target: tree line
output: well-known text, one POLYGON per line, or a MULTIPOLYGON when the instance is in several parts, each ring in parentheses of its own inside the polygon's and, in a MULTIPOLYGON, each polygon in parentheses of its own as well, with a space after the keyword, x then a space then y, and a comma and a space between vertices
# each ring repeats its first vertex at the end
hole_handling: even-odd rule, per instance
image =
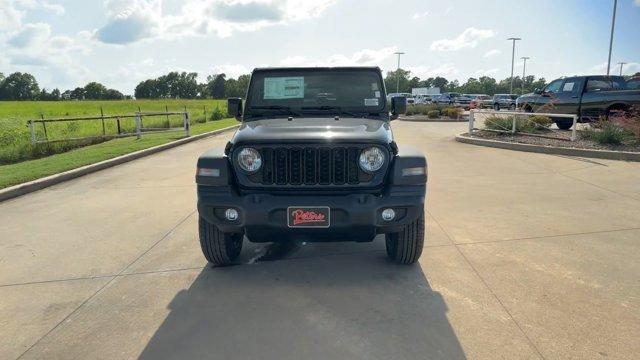
POLYGON ((34 76, 28 73, 15 72, 6 77, 0 72, 0 100, 16 100, 20 101, 29 100, 52 101, 65 100, 119 100, 127 98, 122 93, 114 89, 110 89, 103 85, 97 82, 91 82, 84 86, 62 92, 57 88, 50 91, 45 88, 40 89, 39 85, 34 76))
MULTIPOLYGON (((206 82, 202 83, 197 82, 198 74, 194 72, 171 72, 158 78, 144 80, 137 85, 134 90, 134 97, 138 99, 155 99, 166 98, 199 99, 207 98, 220 99, 231 97, 245 97, 249 83, 250 74, 241 75, 236 79, 227 77, 224 73, 207 76, 206 82)), ((50 91, 46 89, 41 89, 32 74, 16 72, 6 77, 0 72, 0 100, 42 100, 46 101, 65 100, 116 100, 133 98, 122 94, 117 90, 108 88, 97 82, 91 82, 84 86, 62 92, 57 88, 50 91)), ((457 80, 450 81, 443 77, 439 76, 422 79, 412 75, 410 71, 402 69, 386 72, 384 80, 388 94, 396 91, 399 83, 398 92, 410 93, 413 88, 426 87, 437 87, 442 92, 455 92, 471 94, 483 94, 492 95, 498 93, 509 93, 512 78, 506 78, 500 81, 488 76, 472 77, 461 83, 457 80)), ((523 79, 519 76, 513 77, 513 92, 517 94, 532 92, 535 88, 542 89, 547 83, 545 78, 537 78, 532 74, 523 79)))
POLYGON ((245 97, 249 83, 250 75, 241 75, 237 79, 229 78, 224 73, 207 76, 205 83, 197 83, 198 74, 194 72, 189 73, 185 72, 171 72, 167 74, 154 79, 150 79, 140 82, 136 87, 134 93, 135 97, 139 99, 182 98, 188 99, 201 98, 206 98, 221 99, 229 97, 245 97))

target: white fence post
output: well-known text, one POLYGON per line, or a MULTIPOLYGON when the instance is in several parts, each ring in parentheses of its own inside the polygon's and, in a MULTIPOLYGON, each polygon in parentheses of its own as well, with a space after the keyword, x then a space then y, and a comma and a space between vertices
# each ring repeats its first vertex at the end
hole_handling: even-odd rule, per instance
POLYGON ((577 119, 577 115, 574 115, 573 117, 573 121, 571 137, 571 141, 576 141, 576 135, 577 119))
POLYGON ((516 132, 516 120, 517 122, 516 116, 512 114, 512 134, 515 134, 516 132))
POLYGON ((188 112, 184 112, 183 115, 183 119, 186 136, 186 137, 190 137, 190 125, 188 112))
POLYGON ((470 109, 469 114, 469 128, 468 132, 470 136, 471 135, 473 134, 474 126, 474 109, 470 109))
POLYGON ((136 134, 136 138, 139 139, 141 138, 141 116, 139 112, 137 112, 135 118, 136 134))
POLYGON ((31 141, 32 145, 35 145, 37 141, 36 140, 36 135, 34 125, 34 120, 29 120, 29 126, 31 137, 31 141))

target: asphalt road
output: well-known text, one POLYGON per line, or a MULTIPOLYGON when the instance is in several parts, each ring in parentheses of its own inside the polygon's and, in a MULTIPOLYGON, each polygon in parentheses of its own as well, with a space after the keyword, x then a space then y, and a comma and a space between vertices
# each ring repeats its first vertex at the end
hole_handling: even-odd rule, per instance
POLYGON ((276 246, 245 244, 239 266, 214 269, 207 267, 198 244, 193 175, 197 156, 211 146, 224 144, 229 134, 193 143, 68 182, 0 204, 0 359, 199 359, 635 359, 640 350, 640 164, 516 152, 456 143, 452 137, 465 130, 465 123, 423 123, 395 121, 393 127, 399 143, 418 145, 429 157, 426 247, 418 265, 409 268, 386 262, 382 238, 368 244, 344 243, 276 246))

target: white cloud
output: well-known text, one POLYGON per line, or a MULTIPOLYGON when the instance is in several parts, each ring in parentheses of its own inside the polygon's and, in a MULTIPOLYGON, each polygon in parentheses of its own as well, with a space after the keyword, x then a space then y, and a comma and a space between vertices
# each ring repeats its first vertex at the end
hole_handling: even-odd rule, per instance
POLYGON ((477 76, 492 76, 498 73, 499 73, 500 69, 498 68, 494 68, 490 69, 486 69, 488 70, 480 69, 475 72, 476 77, 477 76))
POLYGON ((446 8, 443 14, 446 15, 447 15, 455 8, 452 6, 450 6, 446 8))
POLYGON ((429 11, 426 11, 422 12, 417 12, 412 15, 412 19, 416 20, 427 16, 429 15, 429 11))
POLYGON ((459 74, 459 70, 452 64, 446 63, 436 67, 428 66, 414 66, 402 67, 411 72, 411 76, 417 76, 423 79, 431 77, 441 76, 446 78, 451 79, 455 77, 459 74))
POLYGON ((19 30, 11 35, 8 40, 9 44, 16 48, 25 48, 37 46, 42 44, 49 39, 51 32, 50 24, 42 23, 31 23, 25 25, 19 30))
POLYGON ((227 78, 237 78, 238 76, 247 74, 252 73, 250 69, 243 65, 237 64, 226 64, 222 65, 216 66, 212 69, 212 74, 220 74, 224 73, 227 78))
POLYGON ((454 39, 443 39, 432 42, 430 49, 434 51, 454 51, 466 48, 475 48, 481 40, 495 36, 495 31, 490 29, 478 29, 471 27, 466 29, 454 39))
POLYGON ((382 61, 392 56, 397 51, 397 47, 387 47, 375 50, 365 49, 358 51, 350 55, 339 54, 335 54, 325 59, 311 59, 301 56, 291 56, 281 60, 279 64, 286 66, 373 66, 380 65, 382 61))
POLYGON ((19 28, 21 24, 21 20, 24 15, 24 13, 16 8, 13 3, 8 0, 0 0, 0 31, 11 31, 15 30, 19 28))
POLYGON ((32 10, 42 10, 51 12, 57 15, 63 15, 65 12, 65 8, 60 4, 53 2, 49 0, 14 0, 17 6, 25 9, 32 10))
POLYGON ((499 55, 503 52, 502 51, 497 49, 493 49, 488 51, 482 56, 486 58, 487 58, 499 55))
MULTIPOLYGON (((623 75, 632 75, 640 71, 640 63, 636 62, 630 62, 623 65, 623 75)), ((602 63, 598 64, 591 67, 588 72, 591 74, 597 75, 606 74, 607 68, 607 61, 602 63)), ((610 74, 614 75, 618 75, 620 72, 620 65, 616 62, 612 62, 611 65, 610 74)))
POLYGON ((161 38, 168 39, 185 36, 193 36, 214 34, 220 37, 229 37, 235 32, 255 31, 264 27, 311 19, 319 16, 336 0, 188 0, 184 2, 181 9, 174 13, 168 13, 163 9, 161 0, 106 0, 108 23, 96 31, 98 40, 106 43, 125 44, 145 39, 161 38))
POLYGON ((107 10, 108 23, 96 32, 96 36, 99 41, 112 44, 124 44, 134 42, 154 35, 159 32, 161 20, 161 0, 135 0, 131 1, 125 0, 105 0, 105 6, 107 10))
POLYGON ((640 0, 635 0, 635 4, 636 6, 640 6, 640 0))

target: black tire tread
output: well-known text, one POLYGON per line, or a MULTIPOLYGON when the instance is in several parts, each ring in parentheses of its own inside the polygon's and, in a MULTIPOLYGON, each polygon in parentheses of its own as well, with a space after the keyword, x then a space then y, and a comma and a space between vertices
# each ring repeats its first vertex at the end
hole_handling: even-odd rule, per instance
POLYGON ((237 248, 232 246, 231 242, 243 241, 237 237, 243 235, 239 234, 226 234, 221 231, 214 225, 207 222, 204 218, 200 217, 199 220, 199 238, 202 251, 206 259, 212 264, 222 266, 229 265, 240 255, 241 245, 237 248))
POLYGON ((413 264, 418 260, 422 253, 424 242, 424 213, 422 213, 415 221, 405 226, 401 232, 388 234, 386 236, 386 241, 387 255, 396 262, 402 264, 413 264))

